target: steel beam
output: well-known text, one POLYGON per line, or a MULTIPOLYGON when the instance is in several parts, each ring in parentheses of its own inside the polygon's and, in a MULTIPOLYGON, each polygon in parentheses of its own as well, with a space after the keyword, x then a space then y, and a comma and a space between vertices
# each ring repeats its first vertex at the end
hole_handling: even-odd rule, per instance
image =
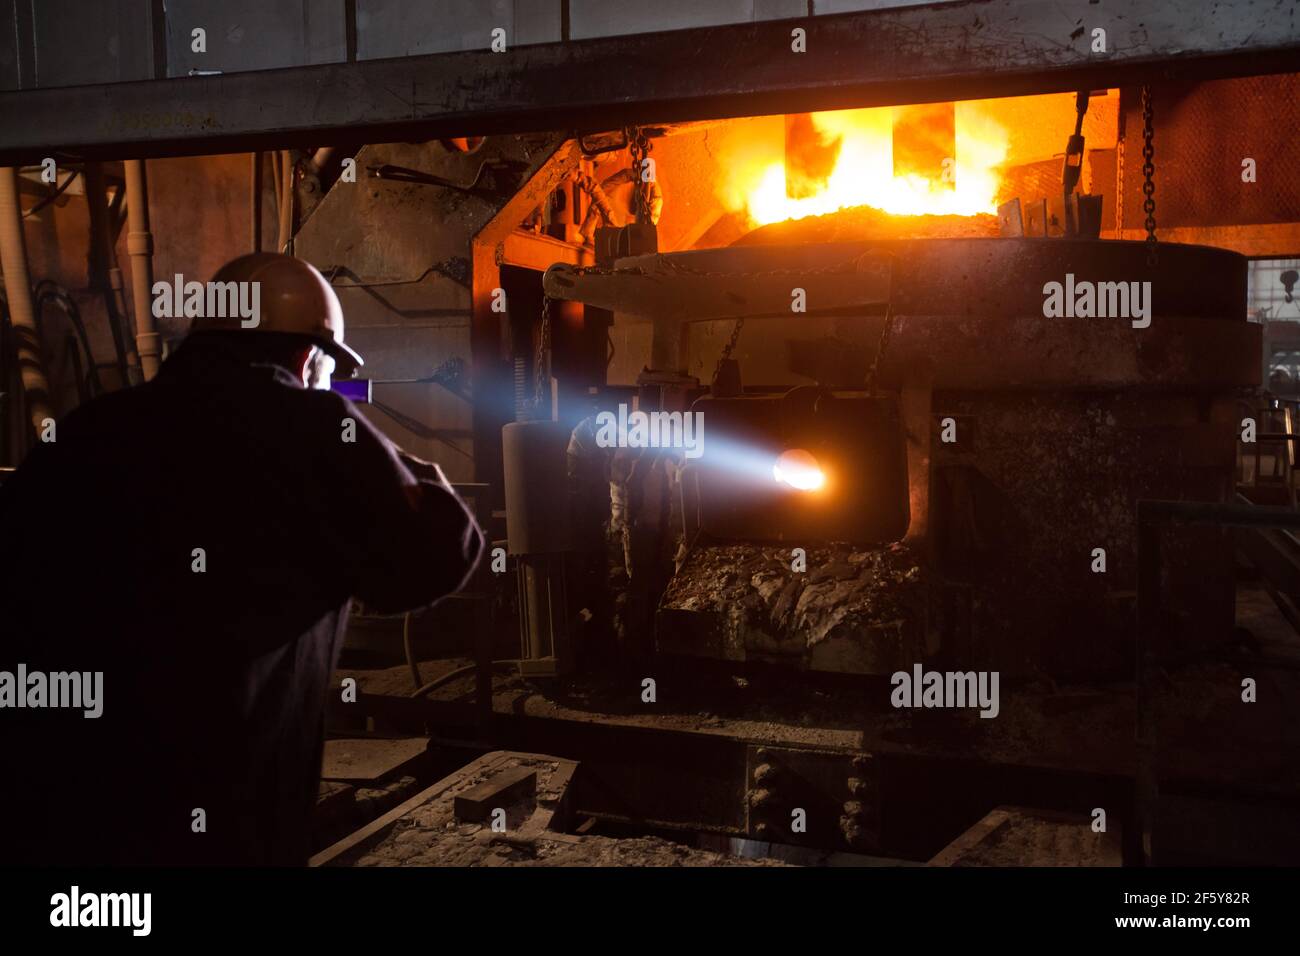
POLYGON ((518 229, 506 236, 502 249, 502 265, 510 265, 543 272, 557 262, 564 263, 575 267, 586 264, 582 248, 555 238, 518 229))
POLYGON ((1083 0, 970 0, 948 3, 521 47, 502 53, 472 51, 221 75, 0 93, 0 164, 29 163, 57 153, 110 157, 227 152, 323 141, 344 128, 374 142, 547 129, 602 129, 632 123, 713 118, 1074 90, 1186 77, 1203 78, 1264 74, 1294 69, 1300 29, 1290 0, 1222 0, 1213 4, 1172 3, 1167 0, 1109 0, 1105 6, 1083 0), (791 31, 806 29, 806 53, 793 52, 791 31), (1105 51, 1094 52, 1097 28, 1105 31, 1105 51))

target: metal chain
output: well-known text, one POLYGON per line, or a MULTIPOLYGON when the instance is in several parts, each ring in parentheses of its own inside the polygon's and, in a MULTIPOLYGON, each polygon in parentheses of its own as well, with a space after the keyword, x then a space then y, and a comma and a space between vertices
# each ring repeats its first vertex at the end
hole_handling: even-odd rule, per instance
POLYGON ((540 327, 534 360, 534 415, 539 416, 542 410, 549 378, 549 370, 546 366, 546 358, 551 346, 551 329, 552 299, 544 294, 540 327))
POLYGON ((1142 167, 1145 221, 1148 265, 1154 266, 1157 259, 1156 219, 1155 215, 1156 205, 1154 197, 1155 189, 1154 178, 1153 113, 1151 86, 1143 86, 1141 93, 1141 105, 1143 116, 1143 163, 1142 167))
POLYGON ((1116 205, 1115 238, 1123 238, 1125 185, 1124 168, 1127 137, 1121 133, 1117 138, 1116 178, 1115 194, 1117 198, 1116 205))
POLYGON ((639 221, 641 199, 640 194, 640 160, 642 156, 641 147, 634 128, 629 128, 626 132, 631 166, 632 188, 630 199, 630 210, 633 221, 639 221))
POLYGON ((727 342, 724 346, 715 367, 711 381, 716 384, 724 364, 730 357, 738 342, 740 335, 745 323, 745 318, 742 316, 736 320, 727 342))
POLYGON ((643 165, 652 147, 650 140, 643 131, 635 127, 629 127, 626 132, 631 160, 632 183, 631 210, 634 221, 638 222, 649 221, 650 193, 649 184, 643 180, 643 165))

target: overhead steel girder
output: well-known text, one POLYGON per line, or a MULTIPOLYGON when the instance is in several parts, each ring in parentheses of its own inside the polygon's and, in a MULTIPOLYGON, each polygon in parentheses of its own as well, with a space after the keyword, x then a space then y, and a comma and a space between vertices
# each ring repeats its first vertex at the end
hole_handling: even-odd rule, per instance
POLYGON ((957 2, 511 48, 507 53, 460 52, 222 75, 0 93, 0 163, 32 162, 60 152, 104 157, 207 153, 322 140, 343 128, 373 141, 572 128, 600 129, 630 123, 724 117, 1085 89, 1192 75, 1202 77, 1264 74, 1294 69, 1300 45, 1300 20, 1293 16, 1292 0, 1223 0, 1209 5, 1156 0, 1109 0, 1104 6, 1084 0, 972 0, 957 2), (792 52, 792 29, 805 29, 807 53, 792 52), (1105 30, 1105 52, 1094 52, 1096 29, 1105 30))

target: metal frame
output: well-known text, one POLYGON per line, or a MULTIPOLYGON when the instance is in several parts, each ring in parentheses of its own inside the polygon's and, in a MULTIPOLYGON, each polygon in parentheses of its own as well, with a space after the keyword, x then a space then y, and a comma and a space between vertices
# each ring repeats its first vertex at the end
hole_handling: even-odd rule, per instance
POLYGON ((869 818, 859 822, 870 844, 856 849, 919 861, 929 858, 1001 802, 1080 812, 1088 807, 1107 806, 1125 833, 1126 857, 1137 853, 1131 834, 1131 782, 1125 773, 996 762, 949 754, 876 751, 752 740, 738 735, 598 718, 586 719, 503 711, 499 702, 487 727, 477 720, 472 703, 377 695, 362 692, 356 704, 330 704, 338 713, 360 711, 395 726, 428 726, 434 746, 544 753, 578 762, 582 768, 574 813, 651 828, 705 832, 762 840, 772 839, 776 822, 788 827, 790 806, 819 807, 814 825, 802 837, 783 832, 781 841, 837 852, 856 848, 840 818, 842 801, 861 801, 869 818), (935 804, 935 793, 958 795, 935 804))
POLYGON ((1158 661, 1148 638, 1158 631, 1161 582, 1161 531, 1177 524, 1260 529, 1280 528, 1300 529, 1300 512, 1291 509, 1238 504, 1199 502, 1143 500, 1137 504, 1138 534, 1138 566, 1136 652, 1136 732, 1135 805, 1143 862, 1151 864, 1153 816, 1159 793, 1159 783, 1155 763, 1157 745, 1152 676, 1158 661))
POLYGON ((36 162, 51 153, 107 157, 214 153, 319 141, 342 129, 361 133, 373 142, 571 127, 580 116, 585 129, 613 128, 632 123, 726 117, 1064 91, 1149 82, 1189 75, 1201 78, 1254 75, 1293 70, 1300 45, 1300 23, 1284 6, 1236 0, 1197 5, 1156 0, 1109 0, 1105 7, 1083 0, 971 0, 947 3, 520 47, 503 54, 474 51, 184 78, 0 93, 0 165, 36 162), (1091 31, 1099 26, 1107 30, 1107 52, 1093 54, 1091 31), (791 30, 805 28, 808 54, 792 53, 791 30))

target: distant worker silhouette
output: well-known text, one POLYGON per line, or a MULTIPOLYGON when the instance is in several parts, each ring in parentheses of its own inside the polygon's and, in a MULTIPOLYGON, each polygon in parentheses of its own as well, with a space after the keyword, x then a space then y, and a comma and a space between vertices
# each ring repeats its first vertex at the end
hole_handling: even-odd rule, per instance
POLYGON ((362 360, 344 342, 341 306, 320 272, 291 256, 260 253, 237 258, 219 271, 213 282, 260 283, 256 319, 202 317, 151 382, 90 401, 58 423, 54 442, 39 443, 0 490, 0 756, 7 772, 0 793, 0 863, 186 863, 303 865, 309 855, 310 821, 319 782, 326 707, 350 599, 385 613, 422 607, 462 587, 479 560, 483 534, 438 467, 402 453, 341 396, 307 385, 326 384, 332 365, 349 374, 362 360), (58 703, 72 695, 72 673, 87 681, 102 672, 98 717, 58 703))

